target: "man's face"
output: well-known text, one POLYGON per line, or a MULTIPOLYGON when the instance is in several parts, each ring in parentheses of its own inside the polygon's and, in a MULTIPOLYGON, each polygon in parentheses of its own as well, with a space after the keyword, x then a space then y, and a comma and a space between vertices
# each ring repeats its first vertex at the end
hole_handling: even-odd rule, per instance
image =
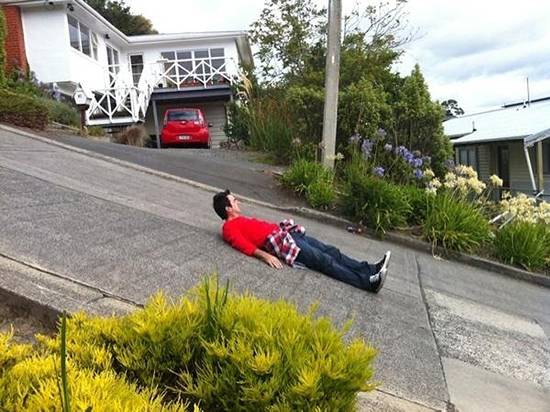
POLYGON ((227 196, 227 198, 230 204, 230 207, 227 207, 228 214, 230 212, 236 213, 240 213, 240 202, 231 194, 227 196))

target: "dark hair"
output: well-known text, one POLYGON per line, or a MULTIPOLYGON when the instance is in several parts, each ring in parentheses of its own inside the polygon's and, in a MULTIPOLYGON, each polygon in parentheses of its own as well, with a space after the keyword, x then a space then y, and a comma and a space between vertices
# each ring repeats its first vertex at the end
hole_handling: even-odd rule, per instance
POLYGON ((230 190, 226 190, 223 192, 217 193, 213 198, 213 206, 215 211, 222 220, 227 220, 227 213, 226 208, 231 206, 229 201, 227 197, 230 193, 230 190))

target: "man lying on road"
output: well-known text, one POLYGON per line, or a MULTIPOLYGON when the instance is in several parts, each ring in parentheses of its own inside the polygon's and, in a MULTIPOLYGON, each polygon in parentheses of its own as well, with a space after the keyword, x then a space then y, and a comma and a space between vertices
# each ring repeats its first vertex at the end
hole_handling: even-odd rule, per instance
POLYGON ((343 254, 335 246, 327 245, 312 237, 306 235, 304 227, 294 224, 293 220, 286 220, 278 224, 244 216, 241 215, 239 201, 227 190, 214 195, 213 205, 216 212, 224 222, 222 232, 224 240, 236 249, 249 256, 254 256, 274 268, 279 269, 283 267, 280 259, 290 266, 302 265, 341 281, 362 289, 375 293, 380 291, 386 278, 389 261, 391 254, 389 250, 380 261, 374 264, 370 264, 365 261, 360 262, 343 254))

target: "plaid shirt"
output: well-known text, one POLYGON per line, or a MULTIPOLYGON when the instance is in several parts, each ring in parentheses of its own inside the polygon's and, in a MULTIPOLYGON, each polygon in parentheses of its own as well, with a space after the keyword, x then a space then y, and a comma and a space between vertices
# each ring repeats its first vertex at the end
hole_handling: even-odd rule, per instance
POLYGON ((295 232, 301 233, 305 233, 305 228, 300 225, 296 225, 292 219, 285 219, 279 223, 279 229, 275 230, 267 237, 266 246, 266 250, 281 259, 290 266, 294 266, 294 262, 300 252, 300 248, 296 244, 291 234, 295 232))

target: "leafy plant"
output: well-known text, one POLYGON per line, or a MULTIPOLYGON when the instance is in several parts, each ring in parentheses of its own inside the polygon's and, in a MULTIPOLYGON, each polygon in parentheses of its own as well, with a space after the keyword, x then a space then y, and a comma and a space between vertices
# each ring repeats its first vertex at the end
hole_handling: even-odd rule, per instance
POLYGON ((497 231, 494 241, 494 250, 497 257, 504 262, 514 265, 522 266, 528 270, 535 271, 543 269, 550 265, 550 229, 547 225, 528 222, 526 221, 516 220, 497 231))
POLYGON ((323 166, 323 165, 317 162, 303 159, 299 159, 293 163, 285 172, 282 177, 282 183, 294 191, 300 194, 306 194, 309 186, 318 181, 324 181, 331 184, 333 180, 333 172, 323 166))
POLYGON ((424 223, 423 232, 424 237, 435 245, 440 245, 445 249, 449 249, 464 252, 473 252, 484 244, 490 240, 491 234, 490 224, 477 207, 473 204, 467 201, 455 198, 450 193, 444 193, 434 196, 432 201, 428 203, 426 219, 424 223))
POLYGON ((92 127, 88 127, 88 135, 91 136, 97 137, 101 137, 105 136, 105 130, 100 126, 90 126, 92 127))
POLYGON ((306 198, 308 202, 312 207, 317 208, 327 209, 334 203, 336 196, 334 186, 332 180, 319 179, 310 184, 307 188, 306 194, 306 198))
MULTIPOLYGON (((284 301, 270 302, 247 295, 235 295, 211 280, 207 280, 185 297, 173 302, 160 294, 152 298, 144 308, 122 317, 95 317, 80 313, 67 320, 66 338, 67 374, 71 405, 79 410, 110 411, 183 411, 191 402, 207 411, 222 410, 256 411, 311 410, 350 411, 354 409, 357 392, 374 388, 370 380, 373 374, 372 363, 377 351, 359 339, 343 339, 350 326, 336 330, 329 319, 314 317, 314 309, 304 315, 299 313, 294 305, 284 301)), ((59 410, 58 376, 54 366, 60 362, 59 352, 64 339, 41 336, 36 347, 11 344, 8 337, 0 335, 0 409, 15 410, 59 410)))
POLYGON ((343 198, 343 204, 344 212, 353 219, 365 223, 374 230, 377 234, 382 235, 388 230, 398 227, 406 225, 407 219, 411 212, 411 208, 400 186, 391 183, 376 177, 355 174, 345 184, 345 188, 343 198))
POLYGON ((0 89, 0 122, 5 122, 19 126, 37 129, 45 129, 48 123, 49 115, 49 111, 47 107, 42 101, 32 97, 15 93, 5 90, 0 89))
POLYGON ((80 125, 80 118, 79 114, 76 109, 72 106, 66 103, 57 101, 49 98, 39 98, 40 101, 47 107, 49 115, 49 120, 66 125, 77 127, 80 125))
POLYGON ((417 188, 419 187, 408 185, 410 186, 403 186, 402 188, 403 192, 407 199, 407 201, 411 207, 410 213, 407 217, 407 222, 412 225, 420 225, 425 221, 430 202, 432 201, 434 197, 423 189, 417 188))

